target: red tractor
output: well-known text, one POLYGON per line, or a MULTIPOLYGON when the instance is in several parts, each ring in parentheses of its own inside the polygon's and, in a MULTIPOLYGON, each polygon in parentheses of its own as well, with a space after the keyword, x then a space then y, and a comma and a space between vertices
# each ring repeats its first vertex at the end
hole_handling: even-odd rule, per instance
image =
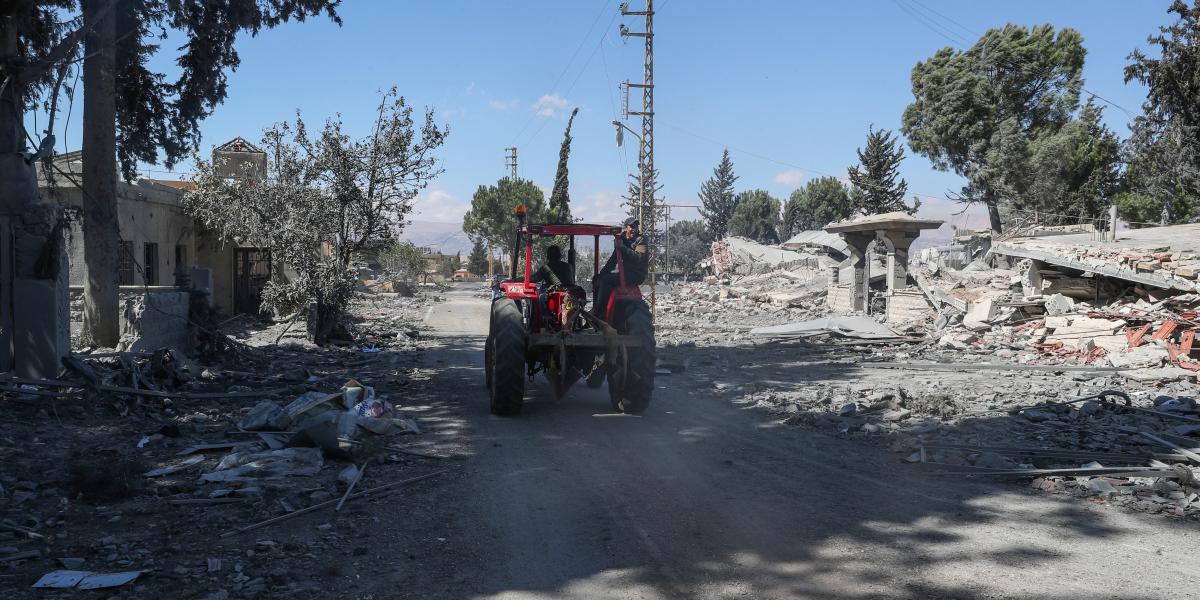
POLYGON ((485 347, 485 362, 492 414, 516 415, 522 408, 526 382, 543 372, 559 398, 582 377, 590 387, 599 387, 607 377, 610 400, 615 411, 638 414, 647 408, 653 391, 656 365, 654 331, 649 309, 637 285, 626 285, 623 253, 617 252, 619 284, 598 317, 587 310, 588 298, 583 288, 573 284, 553 285, 531 282, 534 238, 542 236, 567 236, 571 242, 567 260, 575 273, 575 236, 592 236, 594 252, 593 277, 599 272, 600 237, 618 237, 620 227, 584 224, 525 224, 523 207, 517 207, 518 222, 510 278, 494 286, 489 331, 485 347), (524 279, 517 277, 518 252, 524 247, 524 279))

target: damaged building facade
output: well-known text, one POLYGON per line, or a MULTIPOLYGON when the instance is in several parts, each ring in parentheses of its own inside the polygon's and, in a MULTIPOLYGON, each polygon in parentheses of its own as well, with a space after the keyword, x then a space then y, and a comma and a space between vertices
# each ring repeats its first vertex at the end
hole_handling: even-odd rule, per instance
MULTIPOLYGON (((133 182, 117 181, 119 243, 118 268, 122 348, 186 347, 189 291, 198 290, 225 314, 253 314, 259 312, 262 288, 272 277, 283 276, 272 263, 270 249, 245 247, 235 241, 218 239, 202 231, 182 206, 183 195, 195 186, 189 181, 141 178, 133 182)), ((69 348, 69 339, 82 332, 82 301, 86 275, 84 256, 84 232, 78 217, 86 202, 79 183, 82 179, 82 159, 80 151, 56 156, 48 173, 37 169, 37 186, 47 210, 63 212, 62 285, 49 286, 64 296, 63 305, 68 306, 63 348, 69 348)), ((214 149, 213 159, 228 176, 262 176, 266 168, 266 155, 241 138, 236 138, 214 149)), ((44 366, 52 372, 58 365, 55 357, 44 366)), ((4 331, 18 333, 20 328, 4 331)))

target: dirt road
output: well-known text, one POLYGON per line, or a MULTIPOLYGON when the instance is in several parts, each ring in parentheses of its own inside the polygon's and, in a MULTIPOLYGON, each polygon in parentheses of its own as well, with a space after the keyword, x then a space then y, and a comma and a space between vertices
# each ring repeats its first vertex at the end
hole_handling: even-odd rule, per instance
POLYGON ((387 541, 411 559, 375 578, 363 578, 346 591, 360 597, 485 598, 1193 598, 1200 579, 1200 536, 1193 526, 1025 491, 1021 488, 930 476, 897 462, 896 455, 774 422, 766 414, 690 388, 686 375, 660 378, 654 402, 644 417, 612 415, 604 390, 575 389, 564 401, 553 402, 543 381, 531 387, 524 414, 514 419, 489 416, 482 377, 480 344, 487 321, 487 300, 464 290, 453 292, 426 317, 442 343, 424 357, 432 375, 425 421, 438 445, 468 456, 453 467, 455 474, 418 492, 421 510, 395 516, 408 524, 398 534, 421 539, 387 541))

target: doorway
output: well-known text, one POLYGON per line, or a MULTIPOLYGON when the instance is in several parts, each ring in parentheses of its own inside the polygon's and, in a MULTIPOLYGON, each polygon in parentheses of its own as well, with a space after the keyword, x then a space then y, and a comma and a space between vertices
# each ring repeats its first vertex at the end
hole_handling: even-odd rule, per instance
POLYGON ((234 313, 239 314, 258 314, 262 312, 261 305, 261 293, 271 276, 271 250, 264 248, 234 248, 234 313))

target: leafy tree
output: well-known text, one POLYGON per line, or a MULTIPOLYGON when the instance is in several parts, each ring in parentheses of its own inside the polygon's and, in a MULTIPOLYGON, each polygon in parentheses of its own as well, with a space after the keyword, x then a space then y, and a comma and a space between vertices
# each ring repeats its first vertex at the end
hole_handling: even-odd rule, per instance
POLYGON ((898 170, 904 155, 903 147, 899 146, 892 132, 885 129, 877 131, 870 127, 865 149, 858 149, 859 164, 848 168, 848 175, 853 187, 852 194, 855 208, 865 214, 880 214, 901 211, 911 214, 915 213, 920 203, 910 207, 904 201, 908 186, 906 181, 899 177, 898 170))
MULTIPOLYGON (((1161 209, 1166 209, 1169 222, 1183 222, 1192 218, 1200 196, 1200 0, 1191 7, 1182 0, 1175 0, 1167 11, 1179 17, 1173 24, 1159 28, 1159 34, 1148 37, 1148 42, 1160 51, 1159 58, 1151 58, 1136 49, 1129 55, 1130 63, 1125 69, 1125 82, 1136 81, 1148 87, 1147 101, 1143 103, 1143 113, 1134 120, 1125 150, 1129 164, 1125 182, 1135 195, 1156 198, 1161 209)), ((1126 210, 1143 203, 1144 197, 1136 202, 1127 196, 1124 203, 1126 210)), ((1146 210, 1137 210, 1138 220, 1146 218, 1146 210)), ((1151 222, 1158 222, 1157 215, 1151 222)))
POLYGON ((560 149, 559 160, 553 188, 548 203, 547 220, 551 223, 568 223, 572 222, 569 197, 568 162, 572 140, 571 131, 573 121, 578 112, 579 108, 574 108, 569 118, 564 134, 564 138, 560 149))
POLYGON ((1028 170, 1032 176, 1027 194, 1013 203, 1016 208, 1037 213, 1042 223, 1053 224, 1077 223, 1082 220, 1101 216, 1107 209, 1120 183, 1119 139, 1101 122, 1102 110, 1090 100, 1080 112, 1080 118, 1070 121, 1054 134, 1039 137, 1030 144, 1028 170))
POLYGON ((728 233, 737 200, 734 193, 734 184, 738 178, 734 173, 733 166, 728 150, 726 149, 719 164, 714 169, 713 176, 702 184, 699 194, 701 205, 700 212, 707 224, 710 236, 716 239, 723 239, 728 233))
POLYGON ((668 270, 682 272, 686 278, 698 272, 698 263, 711 256, 711 240, 704 222, 700 220, 686 220, 673 223, 669 229, 668 270))
POLYGON ((421 123, 414 120, 412 109, 394 88, 382 96, 371 134, 356 140, 345 132, 340 119, 329 119, 318 134, 312 137, 299 114, 293 126, 282 122, 265 131, 262 142, 268 161, 267 178, 223 178, 217 165, 198 159, 196 191, 184 195, 185 206, 202 225, 228 239, 271 248, 273 255, 299 275, 287 281, 269 281, 263 293, 264 306, 282 313, 315 302, 316 316, 309 324, 315 341, 322 344, 338 322, 353 289, 354 279, 350 266, 353 255, 364 248, 396 237, 420 190, 441 173, 434 154, 449 132, 435 124, 432 110, 427 110, 421 123), (329 252, 316 251, 324 245, 329 252))
POLYGON ((402 240, 388 246, 380 255, 380 261, 386 271, 397 280, 404 282, 416 282, 424 272, 424 261, 422 251, 409 240, 402 240))
POLYGON ((753 190, 738 194, 735 201, 736 206, 729 221, 728 234, 746 237, 765 244, 776 244, 780 242, 779 236, 781 203, 763 190, 753 190))
POLYGON ((835 177, 821 177, 807 182, 805 186, 792 192, 785 206, 783 221, 784 241, 789 238, 803 231, 821 229, 830 223, 849 218, 853 213, 853 207, 847 186, 835 177))
POLYGON ((1200 197, 1191 196, 1184 194, 1176 194, 1170 198, 1170 204, 1176 212, 1176 216, 1173 220, 1162 212, 1167 208, 1162 198, 1136 192, 1123 191, 1115 195, 1112 202, 1117 208, 1118 217, 1126 221, 1131 228, 1139 228, 1157 226, 1164 221, 1168 223, 1179 222, 1184 219, 1178 215, 1200 215, 1200 197))
MULTIPOLYGON (((87 273, 84 297, 84 333, 101 346, 115 345, 117 340, 118 266, 118 235, 116 186, 117 160, 125 179, 133 179, 138 161, 157 165, 161 154, 169 168, 198 145, 200 122, 227 97, 227 71, 236 69, 241 59, 233 46, 238 33, 256 33, 293 19, 301 20, 324 13, 339 24, 336 0, 285 0, 267 3, 256 0, 215 0, 200 4, 165 0, 79 0, 78 7, 87 32, 83 45, 83 139, 82 143, 84 260, 87 273), (186 39, 174 62, 179 67, 173 79, 149 67, 169 32, 178 32, 186 39)), ((73 11, 75 2, 63 2, 63 9, 73 11)))
POLYGON ((464 216, 462 230, 474 239, 483 240, 493 252, 499 251, 503 256, 511 256, 516 233, 516 207, 523 203, 527 211, 527 222, 544 222, 545 202, 543 191, 531 180, 506 178, 501 178, 494 186, 479 186, 472 198, 471 208, 464 216))
POLYGON ((446 279, 451 279, 456 269, 453 257, 443 257, 439 265, 438 271, 441 276, 446 279))
POLYGON ((993 232, 1002 230, 1000 207, 1003 198, 1021 195, 1028 189, 1030 175, 1023 170, 1030 144, 1042 136, 1053 134, 1070 120, 1079 103, 1084 57, 1081 34, 1069 27, 1056 31, 1050 24, 1027 28, 1011 24, 999 29, 988 30, 973 47, 963 52, 946 47, 915 66, 912 73, 912 89, 915 99, 905 110, 901 129, 913 151, 930 159, 936 169, 956 172, 969 180, 959 198, 965 202, 981 202, 987 207, 993 232))
POLYGON ((482 276, 488 274, 488 255, 483 238, 475 238, 473 244, 472 249, 467 259, 468 269, 473 275, 482 276))

